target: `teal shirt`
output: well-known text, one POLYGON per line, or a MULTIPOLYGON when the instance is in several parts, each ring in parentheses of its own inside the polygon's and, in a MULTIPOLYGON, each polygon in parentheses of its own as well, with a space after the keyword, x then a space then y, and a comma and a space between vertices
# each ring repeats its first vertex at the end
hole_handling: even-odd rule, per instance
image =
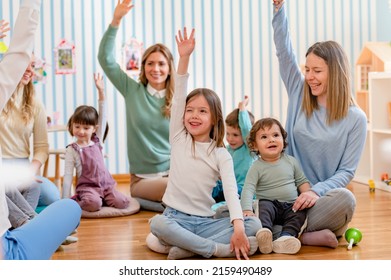
MULTIPOLYGON (((232 149, 228 144, 227 149, 233 159, 235 176, 237 184, 238 193, 240 197, 245 179, 248 171, 256 157, 252 156, 248 148, 246 139, 252 127, 251 121, 247 110, 245 111, 239 111, 239 117, 238 115, 239 124, 244 144, 240 147, 236 149, 232 149)), ((218 203, 219 202, 225 200, 223 193, 223 188, 221 180, 218 180, 216 185, 213 190, 212 195, 218 203)))
POLYGON ((244 143, 242 146, 234 150, 228 144, 227 149, 233 158, 235 175, 237 183, 239 194, 240 194, 242 188, 248 171, 252 164, 255 159, 255 157, 251 155, 249 148, 248 148, 246 139, 252 127, 251 121, 247 110, 245 111, 239 111, 239 125, 244 143))
POLYGON ((165 102, 165 98, 161 98, 155 97, 148 93, 146 86, 129 77, 120 67, 115 58, 115 40, 118 29, 111 26, 109 26, 100 43, 98 57, 99 62, 105 74, 124 98, 126 111, 127 149, 130 173, 135 174, 147 174, 168 171, 170 163, 169 126, 169 119, 165 118, 162 113, 162 108, 165 102))

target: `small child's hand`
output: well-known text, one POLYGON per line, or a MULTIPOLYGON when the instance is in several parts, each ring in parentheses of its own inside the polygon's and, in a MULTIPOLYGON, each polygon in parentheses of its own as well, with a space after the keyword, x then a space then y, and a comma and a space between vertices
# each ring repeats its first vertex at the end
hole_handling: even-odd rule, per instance
POLYGON ((0 20, 0 39, 1 39, 7 36, 7 34, 4 34, 10 30, 9 23, 4 20, 0 20))
POLYGON ((238 107, 240 111, 242 111, 246 110, 246 106, 248 105, 249 101, 249 97, 246 95, 245 95, 243 100, 240 102, 239 103, 238 107))
POLYGON ((99 94, 99 101, 103 101, 105 99, 104 92, 104 85, 103 76, 99 73, 94 73, 94 81, 99 94))
POLYGON ((284 2, 284 0, 273 0, 273 3, 275 7, 275 11, 277 12, 282 6, 284 2))
POLYGON ((243 211, 243 216, 246 217, 251 216, 255 216, 255 215, 252 211, 248 210, 244 210, 246 211, 243 211))
POLYGON ((175 36, 178 48, 179 55, 182 57, 185 56, 190 56, 193 51, 195 47, 195 39, 194 37, 195 31, 194 27, 192 30, 190 36, 188 36, 186 27, 184 27, 183 34, 183 36, 180 30, 178 31, 178 35, 175 36))

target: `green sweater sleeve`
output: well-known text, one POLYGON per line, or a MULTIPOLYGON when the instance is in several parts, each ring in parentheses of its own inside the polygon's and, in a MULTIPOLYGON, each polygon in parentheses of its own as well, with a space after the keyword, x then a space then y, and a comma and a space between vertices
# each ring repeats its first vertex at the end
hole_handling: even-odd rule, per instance
POLYGON ((125 71, 122 70, 120 66, 116 61, 115 52, 115 41, 118 29, 109 25, 101 40, 99 48, 98 56, 98 60, 105 74, 111 82, 124 97, 128 93, 126 92, 133 91, 128 87, 134 86, 138 86, 138 83, 128 76, 125 71))

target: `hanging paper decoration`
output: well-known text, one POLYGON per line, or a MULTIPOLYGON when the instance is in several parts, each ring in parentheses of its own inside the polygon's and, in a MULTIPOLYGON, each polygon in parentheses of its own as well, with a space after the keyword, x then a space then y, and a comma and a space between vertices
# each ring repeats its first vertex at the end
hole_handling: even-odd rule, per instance
POLYGON ((131 38, 128 42, 124 43, 122 49, 122 69, 131 77, 136 80, 138 79, 139 74, 141 66, 141 61, 144 50, 143 45, 143 43, 134 38, 131 38))
POLYGON ((39 82, 44 83, 42 84, 46 83, 47 77, 47 72, 46 70, 48 65, 47 64, 45 60, 40 58, 36 57, 35 61, 34 70, 33 83, 35 84, 39 82))
POLYGON ((71 43, 64 39, 62 39, 59 45, 54 49, 55 55, 56 69, 55 73, 58 74, 72 74, 76 72, 75 55, 75 46, 71 43))

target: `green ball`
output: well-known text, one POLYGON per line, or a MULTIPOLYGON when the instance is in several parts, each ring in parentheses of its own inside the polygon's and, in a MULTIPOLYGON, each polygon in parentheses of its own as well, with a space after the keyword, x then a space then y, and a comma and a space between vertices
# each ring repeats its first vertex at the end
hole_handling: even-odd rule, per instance
POLYGON ((345 238, 347 242, 350 242, 351 239, 353 239, 353 244, 355 244, 359 243, 362 239, 362 235, 361 231, 356 228, 350 228, 346 230, 345 234, 345 238))

